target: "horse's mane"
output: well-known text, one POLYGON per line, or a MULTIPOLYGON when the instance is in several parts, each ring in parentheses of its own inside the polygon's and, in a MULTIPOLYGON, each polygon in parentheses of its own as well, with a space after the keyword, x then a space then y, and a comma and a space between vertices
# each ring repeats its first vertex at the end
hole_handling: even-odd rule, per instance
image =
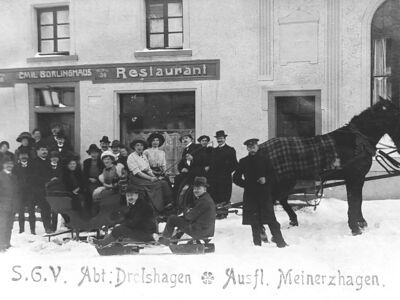
POLYGON ((355 116, 350 120, 349 124, 353 124, 360 128, 372 130, 382 128, 382 125, 390 121, 388 118, 389 113, 395 114, 399 114, 399 111, 392 101, 385 99, 381 98, 378 102, 363 111, 359 114, 355 116), (386 113, 382 113, 382 112, 386 110, 386 113))

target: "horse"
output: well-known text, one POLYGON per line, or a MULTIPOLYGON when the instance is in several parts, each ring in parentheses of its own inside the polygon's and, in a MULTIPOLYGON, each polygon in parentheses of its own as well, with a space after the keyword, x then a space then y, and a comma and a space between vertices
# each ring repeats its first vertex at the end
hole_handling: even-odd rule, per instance
POLYGON ((400 111, 392 101, 381 98, 379 101, 352 118, 348 124, 324 135, 319 135, 311 138, 291 137, 274 138, 260 144, 260 152, 267 158, 269 175, 271 173, 271 194, 274 202, 279 201, 289 217, 291 226, 298 226, 297 215, 288 203, 288 196, 292 194, 297 180, 318 180, 322 182, 329 180, 344 180, 347 192, 348 212, 348 225, 353 235, 359 235, 368 225, 362 214, 362 191, 366 176, 372 166, 372 159, 376 151, 376 146, 384 135, 388 134, 393 141, 399 154, 400 148, 400 111))

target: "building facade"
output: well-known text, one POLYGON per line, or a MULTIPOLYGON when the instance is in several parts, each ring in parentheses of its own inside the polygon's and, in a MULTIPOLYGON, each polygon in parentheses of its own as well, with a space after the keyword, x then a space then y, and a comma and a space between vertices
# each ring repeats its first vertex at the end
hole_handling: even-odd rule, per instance
MULTIPOLYGON (((213 136, 216 130, 224 129, 228 135, 228 143, 236 147, 239 158, 246 153, 242 143, 246 138, 257 137, 263 141, 275 136, 295 135, 308 136, 329 132, 341 126, 376 100, 379 95, 396 99, 398 92, 395 82, 398 74, 395 53, 398 46, 396 34, 396 17, 400 16, 399 0, 117 0, 23 0, 17 1, 1 0, 0 16, 2 32, 0 40, 0 136, 15 148, 17 135, 21 132, 39 127, 46 135, 52 122, 60 122, 77 151, 83 156, 90 143, 97 143, 104 134, 127 144, 137 136, 145 137, 153 131, 161 131, 167 136, 165 147, 170 165, 179 157, 179 137, 182 132, 190 132, 197 137, 203 134, 213 136)), ((367 183, 366 198, 396 197, 395 179, 385 181, 390 187, 383 193, 376 193, 379 182, 367 183)), ((341 196, 343 191, 336 189, 332 195, 341 196)), ((375 165, 372 171, 381 171, 375 165)))

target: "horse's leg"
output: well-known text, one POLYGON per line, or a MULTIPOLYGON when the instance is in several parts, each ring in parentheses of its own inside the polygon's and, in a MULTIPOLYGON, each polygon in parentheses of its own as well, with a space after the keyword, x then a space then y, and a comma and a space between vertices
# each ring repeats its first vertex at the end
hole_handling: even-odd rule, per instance
POLYGON ((367 222, 364 218, 362 212, 362 198, 361 196, 361 201, 359 202, 358 213, 358 225, 359 225, 361 229, 363 229, 367 227, 368 227, 368 223, 367 222))
POLYGON ((295 181, 289 181, 291 182, 280 183, 278 186, 279 191, 278 195, 278 199, 283 208, 288 215, 290 220, 290 225, 293 226, 298 226, 298 222, 296 214, 292 208, 288 203, 288 198, 296 183, 295 181))
POLYGON ((355 180, 346 180, 346 184, 348 205, 348 224, 351 230, 353 235, 358 235, 362 233, 360 228, 359 221, 360 216, 362 217, 361 209, 362 199, 362 192, 364 181, 363 179, 359 179, 355 180))
POLYGON ((279 199, 279 201, 285 211, 288 215, 290 220, 289 224, 292 226, 298 226, 298 222, 297 215, 292 208, 288 203, 288 195, 286 195, 279 199))

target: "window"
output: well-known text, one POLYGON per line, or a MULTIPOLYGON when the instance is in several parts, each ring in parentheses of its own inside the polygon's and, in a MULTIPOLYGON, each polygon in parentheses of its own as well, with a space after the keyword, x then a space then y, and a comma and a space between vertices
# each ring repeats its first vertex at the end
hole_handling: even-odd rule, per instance
POLYGON ((70 35, 69 12, 68 6, 64 6, 60 7, 54 7, 37 9, 38 38, 38 51, 40 55, 49 55, 53 54, 64 55, 69 55, 70 43, 70 35))
POLYGON ((58 108, 72 107, 74 106, 75 96, 75 92, 73 87, 50 87, 46 88, 35 89, 35 107, 60 107, 58 108))
POLYGON ((146 10, 147 48, 150 49, 183 49, 183 19, 182 0, 146 0, 146 10))
POLYGON ((176 164, 181 158, 182 151, 183 147, 179 139, 183 133, 189 133, 195 136, 195 92, 183 92, 144 93, 120 94, 120 119, 121 141, 127 146, 132 140, 139 139, 146 139, 153 132, 159 132, 165 136, 165 143, 162 147, 166 154, 168 173, 174 174, 178 174, 176 164))
POLYGON ((399 104, 400 88, 399 84, 400 80, 400 37, 399 33, 400 19, 400 2, 397 0, 387 0, 377 10, 374 15, 371 26, 371 59, 372 63, 371 74, 371 104, 376 103, 380 97, 392 100, 399 104))

